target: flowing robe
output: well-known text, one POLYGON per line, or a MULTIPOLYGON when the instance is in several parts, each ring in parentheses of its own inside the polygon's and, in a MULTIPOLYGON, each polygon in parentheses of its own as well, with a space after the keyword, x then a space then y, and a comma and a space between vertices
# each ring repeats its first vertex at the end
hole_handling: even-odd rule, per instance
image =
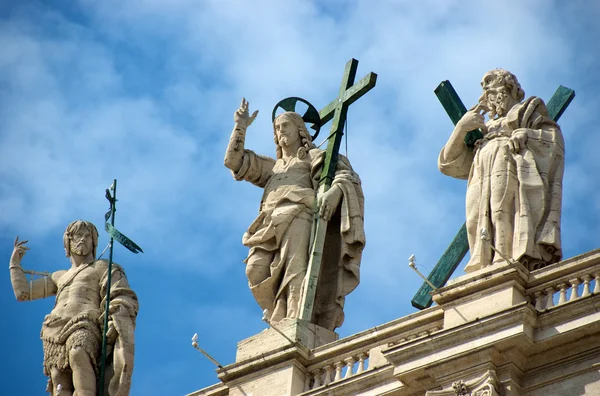
MULTIPOLYGON (((294 317, 297 313, 299 296, 298 289, 291 293, 289 288, 297 288, 301 286, 308 267, 310 238, 316 202, 316 193, 325 155, 324 150, 312 149, 307 153, 301 150, 301 154, 286 161, 260 156, 249 150, 245 150, 241 168, 234 174, 235 180, 246 180, 264 189, 258 216, 244 235, 242 241, 250 250, 245 262, 249 266, 268 267, 269 276, 258 284, 249 283, 250 289, 261 308, 271 311, 271 320, 276 322, 286 317, 294 317)), ((343 193, 340 205, 328 227, 321 273, 317 290, 314 323, 331 330, 341 326, 344 318, 343 309, 345 298, 358 285, 360 260, 365 241, 363 222, 364 212, 364 200, 359 177, 352 169, 347 159, 340 154, 332 187, 337 186, 343 193)))
MULTIPOLYGON (((79 271, 64 287, 70 287, 77 277, 84 277, 91 272, 100 272, 99 283, 95 285, 90 285, 89 292, 99 293, 97 301, 101 301, 100 306, 80 311, 72 317, 62 316, 52 312, 46 316, 42 325, 41 336, 44 347, 44 374, 50 377, 50 372, 53 367, 63 370, 69 369, 69 350, 74 347, 82 347, 89 356, 97 376, 99 375, 101 358, 102 332, 104 324, 104 312, 106 300, 106 290, 108 283, 108 264, 106 260, 98 260, 79 271)), ((131 377, 133 369, 134 345, 134 334, 135 322, 139 306, 136 294, 130 288, 123 270, 119 265, 113 263, 111 278, 111 291, 109 307, 109 318, 113 323, 118 335, 113 345, 109 345, 109 353, 106 364, 106 396, 128 396, 131 384, 131 377)), ((49 378, 47 390, 51 394, 56 387, 49 378)), ((60 296, 60 290, 56 297, 57 304, 60 296)))
POLYGON ((549 118, 545 104, 540 98, 532 97, 522 103, 515 105, 505 117, 487 122, 488 131, 472 151, 465 146, 461 152, 451 157, 443 147, 438 160, 438 165, 443 174, 462 179, 468 179, 466 206, 467 218, 466 222, 470 252, 470 259, 465 271, 470 272, 503 260, 480 238, 481 229, 485 227, 492 238, 491 242, 500 252, 525 265, 530 271, 561 260, 562 254, 560 232, 560 221, 564 164, 564 140, 559 126, 549 118), (524 132, 527 136, 525 147, 515 154, 508 149, 508 140, 516 132, 524 132))

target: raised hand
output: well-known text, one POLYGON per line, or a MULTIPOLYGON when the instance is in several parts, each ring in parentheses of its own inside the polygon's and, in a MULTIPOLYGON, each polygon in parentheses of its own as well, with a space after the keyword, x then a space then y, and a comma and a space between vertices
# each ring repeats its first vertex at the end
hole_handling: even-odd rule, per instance
POLYGON ((465 133, 473 130, 480 129, 483 133, 487 132, 487 128, 485 124, 484 116, 486 109, 479 104, 474 107, 465 113, 461 119, 457 123, 456 127, 465 133))
POLYGON ((26 253, 29 249, 25 244, 29 241, 27 240, 19 241, 18 236, 17 236, 14 243, 14 247, 11 258, 11 262, 15 261, 16 263, 20 263, 21 260, 26 253))
POLYGON ((235 111, 234 116, 234 122, 241 127, 246 128, 251 125, 251 124, 257 116, 258 110, 254 111, 252 115, 249 115, 249 102, 243 98, 240 107, 235 111))

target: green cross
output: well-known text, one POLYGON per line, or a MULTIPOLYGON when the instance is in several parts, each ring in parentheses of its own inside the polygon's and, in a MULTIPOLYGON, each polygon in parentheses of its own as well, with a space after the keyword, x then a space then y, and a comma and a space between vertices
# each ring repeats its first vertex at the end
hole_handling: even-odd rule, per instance
MULTIPOLYGON (((469 249, 466 227, 466 222, 460 229, 436 265, 428 276, 428 280, 438 288, 444 285, 461 262, 469 249)), ((467 111, 464 105, 454 89, 448 80, 439 84, 434 92, 454 124, 456 124, 467 111)), ((556 91, 550 100, 547 105, 549 115, 554 121, 558 121, 561 116, 575 96, 574 91, 561 85, 556 91)), ((411 303, 415 308, 424 309, 432 305, 432 298, 430 294, 432 290, 431 286, 424 282, 411 301, 411 303)), ((465 143, 468 147, 472 148, 476 140, 484 135, 478 130, 468 132, 465 138, 465 143)))
MULTIPOLYGON (((343 131, 347 116, 348 107, 375 86, 377 77, 375 73, 370 72, 354 85, 358 64, 357 59, 352 59, 346 64, 338 97, 322 109, 319 113, 322 125, 333 119, 330 132, 323 169, 321 175, 318 193, 322 194, 330 188, 334 178, 343 131)), ((299 318, 311 322, 313 318, 314 305, 322 261, 322 257, 327 226, 327 222, 318 216, 312 237, 312 243, 306 277, 305 289, 301 298, 299 318)))

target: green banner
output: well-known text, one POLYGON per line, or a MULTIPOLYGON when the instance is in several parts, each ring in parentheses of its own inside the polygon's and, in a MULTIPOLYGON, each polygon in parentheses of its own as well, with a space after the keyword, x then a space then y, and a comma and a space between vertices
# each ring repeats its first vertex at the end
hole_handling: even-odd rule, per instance
POLYGON ((112 238, 117 241, 126 248, 132 252, 136 254, 143 251, 138 245, 111 225, 110 223, 106 222, 105 225, 105 229, 112 238))

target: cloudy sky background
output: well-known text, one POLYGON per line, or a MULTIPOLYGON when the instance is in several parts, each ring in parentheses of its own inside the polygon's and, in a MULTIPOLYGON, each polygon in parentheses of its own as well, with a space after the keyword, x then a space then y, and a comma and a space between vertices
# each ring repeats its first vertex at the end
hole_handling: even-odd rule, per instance
MULTIPOLYGON (((563 203, 563 241, 565 258, 599 247, 600 132, 595 118, 600 108, 598 61, 600 3, 584 1, 496 1, 486 5, 477 1, 354 1, 204 0, 54 1, 4 0, 0 6, 0 252, 7 267, 15 235, 28 240, 31 250, 22 262, 26 269, 54 271, 69 266, 62 247, 62 235, 68 222, 83 217, 101 228, 107 205, 103 190, 118 178, 117 227, 146 251, 137 257, 118 245, 114 259, 124 266, 141 303, 136 332, 136 358, 132 395, 182 395, 217 382, 213 365, 189 345, 193 332, 200 334, 200 344, 224 365, 234 362, 236 343, 265 329, 260 312, 247 287, 242 260, 247 254, 240 237, 256 215, 262 191, 247 183, 235 182, 221 163, 233 123, 232 115, 244 95, 260 114, 248 132, 246 147, 274 156, 270 112, 280 98, 302 96, 320 109, 336 97, 345 63, 353 57, 360 61, 357 79, 371 71, 378 73, 377 87, 350 107, 348 118, 348 156, 362 179, 365 194, 367 246, 363 256, 360 287, 346 300, 346 322, 339 331, 341 338, 416 311, 409 302, 422 281, 407 266, 407 257, 414 252, 425 273, 432 268, 464 221, 465 182, 445 177, 437 169, 437 156, 453 127, 432 90, 443 80, 450 80, 468 108, 480 95, 479 79, 487 70, 501 66, 516 74, 527 94, 549 99, 560 84, 575 89, 577 96, 561 120, 567 148, 563 203)), ((16 303, 7 271, 0 281, 1 314, 0 345, 4 358, 2 394, 39 395, 44 391, 40 324, 54 300, 16 303)), ((100 249, 108 243, 105 232, 101 232, 100 249)))

